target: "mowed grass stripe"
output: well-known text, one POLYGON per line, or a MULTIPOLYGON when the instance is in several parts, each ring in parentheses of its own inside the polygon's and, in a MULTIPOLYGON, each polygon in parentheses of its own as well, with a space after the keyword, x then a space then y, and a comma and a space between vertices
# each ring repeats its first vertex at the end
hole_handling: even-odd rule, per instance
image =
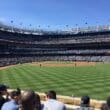
MULTIPOLYGON (((11 69, 11 71, 10 73, 8 72, 10 76, 11 74, 15 76, 14 77, 18 83, 18 85, 14 86, 14 85, 10 85, 13 87, 11 88, 21 87, 22 84, 23 87, 27 87, 28 85, 25 80, 26 80, 26 77, 24 77, 24 73, 26 73, 19 68, 16 67, 12 68, 11 68, 10 67, 9 72, 10 70, 11 69), (24 83, 24 84, 23 85, 23 83, 24 83)), ((12 83, 14 84, 14 82, 12 83)), ((26 76, 27 76, 27 75, 26 74, 26 76)))
POLYGON ((75 67, 77 68, 71 67, 41 67, 33 66, 28 64, 24 64, 22 65, 17 65, 8 69, 0 71, 0 83, 5 83, 9 85, 10 85, 11 88, 15 88, 19 87, 23 89, 32 89, 40 92, 44 92, 48 90, 52 89, 56 90, 58 94, 67 95, 71 96, 72 94, 75 96, 90 95, 90 97, 97 99, 104 99, 110 95, 109 90, 110 92, 109 84, 110 86, 110 65, 108 64, 99 64, 95 66, 85 67, 75 67))
POLYGON ((26 88, 28 87, 32 88, 35 87, 34 83, 35 85, 35 80, 33 76, 31 75, 31 71, 25 68, 21 68, 21 72, 22 70, 25 74, 22 73, 21 76, 22 74, 22 80, 24 80, 24 81, 27 85, 27 87, 24 88, 25 90, 25 88, 28 89, 26 88))
POLYGON ((52 78, 51 79, 52 79, 52 84, 51 85, 53 85, 53 86, 51 86, 51 89, 52 87, 55 87, 57 92, 58 91, 59 93, 62 93, 62 91, 64 91, 64 87, 68 87, 68 91, 71 87, 70 87, 70 83, 68 84, 68 82, 67 82, 69 80, 69 78, 67 79, 67 81, 64 79, 65 78, 65 75, 62 74, 63 72, 61 72, 62 69, 60 69, 60 71, 59 70, 57 70, 58 68, 55 68, 53 69, 51 68, 52 71, 51 71, 51 74, 52 76, 51 76, 52 78), (55 81, 54 83, 53 81, 55 81), (58 74, 60 74, 58 75, 58 74), (57 88, 59 88, 57 89, 57 88), (54 71, 53 71, 54 70, 54 71), (54 80, 53 79, 54 79, 54 80), (65 83, 66 82, 66 83, 65 83), (68 85, 67 84, 68 84, 68 85))

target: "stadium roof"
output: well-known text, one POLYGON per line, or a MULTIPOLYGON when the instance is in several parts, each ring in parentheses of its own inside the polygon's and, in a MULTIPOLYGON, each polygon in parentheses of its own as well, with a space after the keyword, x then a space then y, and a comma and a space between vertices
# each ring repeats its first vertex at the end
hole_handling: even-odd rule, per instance
POLYGON ((81 33, 96 32, 103 32, 110 31, 110 25, 95 26, 87 27, 79 28, 81 27, 73 28, 70 30, 55 30, 53 31, 49 30, 35 29, 36 30, 30 29, 25 29, 12 26, 5 25, 1 23, 0 26, 0 30, 5 31, 16 33, 30 34, 37 35, 45 35, 43 34, 52 35, 56 35, 54 34, 58 35, 62 34, 61 35, 71 34, 69 35, 81 33))

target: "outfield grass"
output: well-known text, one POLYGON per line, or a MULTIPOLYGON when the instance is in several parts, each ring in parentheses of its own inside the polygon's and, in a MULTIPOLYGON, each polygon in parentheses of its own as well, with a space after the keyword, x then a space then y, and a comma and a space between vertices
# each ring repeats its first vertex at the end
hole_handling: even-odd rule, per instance
POLYGON ((58 94, 71 96, 73 95, 77 97, 79 97, 83 95, 89 95, 91 98, 100 100, 105 99, 109 96, 110 96, 110 64, 97 64, 96 66, 82 67, 45 67, 33 66, 29 64, 25 64, 21 65, 17 65, 13 67, 8 68, 4 70, 0 70, 0 83, 4 83, 10 86, 10 88, 15 88, 19 87, 22 89, 32 89, 39 92, 43 92, 53 89, 58 92, 56 93, 58 94))

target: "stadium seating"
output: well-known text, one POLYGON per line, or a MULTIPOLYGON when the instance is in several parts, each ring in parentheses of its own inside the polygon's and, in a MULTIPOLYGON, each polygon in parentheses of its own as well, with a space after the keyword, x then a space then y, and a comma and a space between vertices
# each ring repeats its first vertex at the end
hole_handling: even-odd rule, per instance
POLYGON ((95 31, 94 29, 96 28, 91 29, 90 27, 88 28, 92 30, 84 29, 83 31, 80 29, 79 33, 65 32, 61 31, 60 33, 54 32, 50 32, 40 31, 38 31, 43 33, 41 34, 33 34, 34 31, 26 30, 21 30, 17 28, 13 28, 13 32, 11 31, 9 31, 11 27, 5 26, 1 26, 0 31, 0 66, 3 66, 13 64, 26 63, 30 62, 43 61, 52 61, 50 60, 56 61, 54 60, 63 61, 83 61, 102 62, 109 62, 110 60, 109 55, 110 55, 109 51, 110 47, 110 33, 109 29, 108 31, 106 25, 105 27, 101 26, 99 31, 95 31))

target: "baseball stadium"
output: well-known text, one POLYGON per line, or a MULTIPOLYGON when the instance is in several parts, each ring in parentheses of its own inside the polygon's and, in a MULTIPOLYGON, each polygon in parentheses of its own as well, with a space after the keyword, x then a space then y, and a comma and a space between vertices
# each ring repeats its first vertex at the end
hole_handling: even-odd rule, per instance
POLYGON ((0 110, 110 110, 110 15, 110 0, 26 0, 0 0, 0 110))
POLYGON ((1 25, 0 28, 0 83, 5 84, 10 86, 10 89, 15 89, 18 87, 24 90, 29 88, 35 90, 36 92, 43 93, 51 89, 56 91, 58 95, 64 96, 70 98, 70 100, 64 99, 64 103, 69 103, 79 105, 79 100, 74 100, 84 95, 88 95, 94 100, 99 101, 92 103, 95 107, 97 105, 99 108, 102 103, 110 94, 110 87, 109 89, 110 81, 110 29, 109 25, 103 26, 96 27, 82 28, 73 29, 72 31, 55 31, 35 30, 37 31, 22 29, 5 25, 1 25), (97 102, 101 102, 101 104, 99 103, 97 102))

